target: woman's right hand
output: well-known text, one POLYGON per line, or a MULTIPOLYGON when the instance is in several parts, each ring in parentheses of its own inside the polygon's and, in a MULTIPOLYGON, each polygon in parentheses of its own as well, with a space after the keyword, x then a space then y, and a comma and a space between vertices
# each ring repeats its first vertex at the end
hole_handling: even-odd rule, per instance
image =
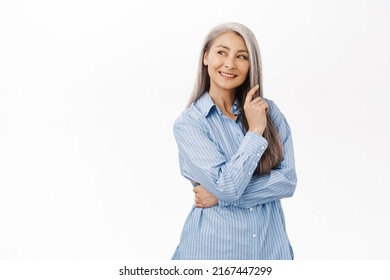
POLYGON ((256 85, 249 91, 246 97, 244 105, 244 110, 246 118, 248 123, 249 130, 257 133, 262 136, 267 125, 267 119, 266 115, 268 111, 268 104, 265 100, 260 97, 253 98, 254 93, 259 89, 259 85, 256 85))
POLYGON ((198 208, 208 208, 218 204, 218 198, 206 190, 202 185, 198 184, 197 186, 193 188, 193 192, 195 193, 195 207, 198 208))

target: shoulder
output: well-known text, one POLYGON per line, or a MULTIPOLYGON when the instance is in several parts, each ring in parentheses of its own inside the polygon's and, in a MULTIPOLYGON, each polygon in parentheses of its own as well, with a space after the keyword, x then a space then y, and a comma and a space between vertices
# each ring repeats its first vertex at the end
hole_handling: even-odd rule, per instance
POLYGON ((270 99, 266 98, 263 98, 267 101, 269 108, 269 112, 272 118, 280 118, 282 116, 282 112, 281 111, 274 101, 270 99))
POLYGON ((269 106, 269 113, 271 118, 275 125, 278 129, 279 130, 287 124, 286 118, 285 117, 281 110, 279 108, 274 101, 266 98, 264 98, 267 102, 269 106))
POLYGON ((187 128, 191 127, 192 128, 196 128, 204 130, 204 129, 207 124, 206 118, 205 117, 199 109, 193 104, 191 104, 190 107, 186 108, 176 119, 173 126, 174 131, 176 131, 182 128, 187 128))

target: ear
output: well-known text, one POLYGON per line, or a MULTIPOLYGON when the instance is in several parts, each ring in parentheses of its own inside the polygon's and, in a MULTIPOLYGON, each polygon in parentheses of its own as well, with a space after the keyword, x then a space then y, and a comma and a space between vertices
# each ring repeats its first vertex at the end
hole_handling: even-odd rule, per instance
POLYGON ((208 64, 208 53, 207 50, 204 54, 203 59, 203 63, 206 67, 208 64))

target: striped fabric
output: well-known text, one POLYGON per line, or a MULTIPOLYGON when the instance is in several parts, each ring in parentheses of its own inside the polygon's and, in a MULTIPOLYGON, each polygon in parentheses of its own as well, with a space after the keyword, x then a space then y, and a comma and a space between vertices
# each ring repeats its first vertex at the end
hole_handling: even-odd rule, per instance
POLYGON ((267 100, 269 107, 269 112, 279 132, 284 148, 284 158, 280 165, 269 174, 260 176, 253 174, 259 160, 268 146, 267 140, 258 134, 251 132, 245 133, 240 116, 241 108, 235 102, 231 112, 237 116, 236 122, 225 116, 213 102, 207 91, 202 97, 182 113, 174 124, 174 133, 179 151, 179 161, 182 175, 188 179, 193 185, 200 184, 219 199, 218 205, 208 208, 192 208, 185 222, 179 244, 172 259, 293 259, 293 252, 286 232, 284 217, 280 199, 293 196, 297 181, 295 172, 293 146, 290 129, 285 118, 278 108, 271 100, 267 100))

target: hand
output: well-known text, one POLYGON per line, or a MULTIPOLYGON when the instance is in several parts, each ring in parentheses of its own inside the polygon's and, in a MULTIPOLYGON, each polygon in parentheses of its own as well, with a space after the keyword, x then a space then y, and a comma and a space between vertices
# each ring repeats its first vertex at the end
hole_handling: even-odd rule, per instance
POLYGON ((200 208, 208 208, 213 206, 217 204, 218 202, 218 198, 206 190, 203 186, 199 185, 195 187, 194 186, 193 190, 195 194, 195 207, 200 208))
POLYGON ((245 100, 244 107, 244 111, 246 116, 247 122, 248 120, 249 131, 253 131, 261 135, 263 135, 265 129, 267 125, 267 119, 266 115, 268 111, 268 103, 260 97, 253 98, 254 94, 258 89, 259 85, 254 86, 248 93, 245 100))

